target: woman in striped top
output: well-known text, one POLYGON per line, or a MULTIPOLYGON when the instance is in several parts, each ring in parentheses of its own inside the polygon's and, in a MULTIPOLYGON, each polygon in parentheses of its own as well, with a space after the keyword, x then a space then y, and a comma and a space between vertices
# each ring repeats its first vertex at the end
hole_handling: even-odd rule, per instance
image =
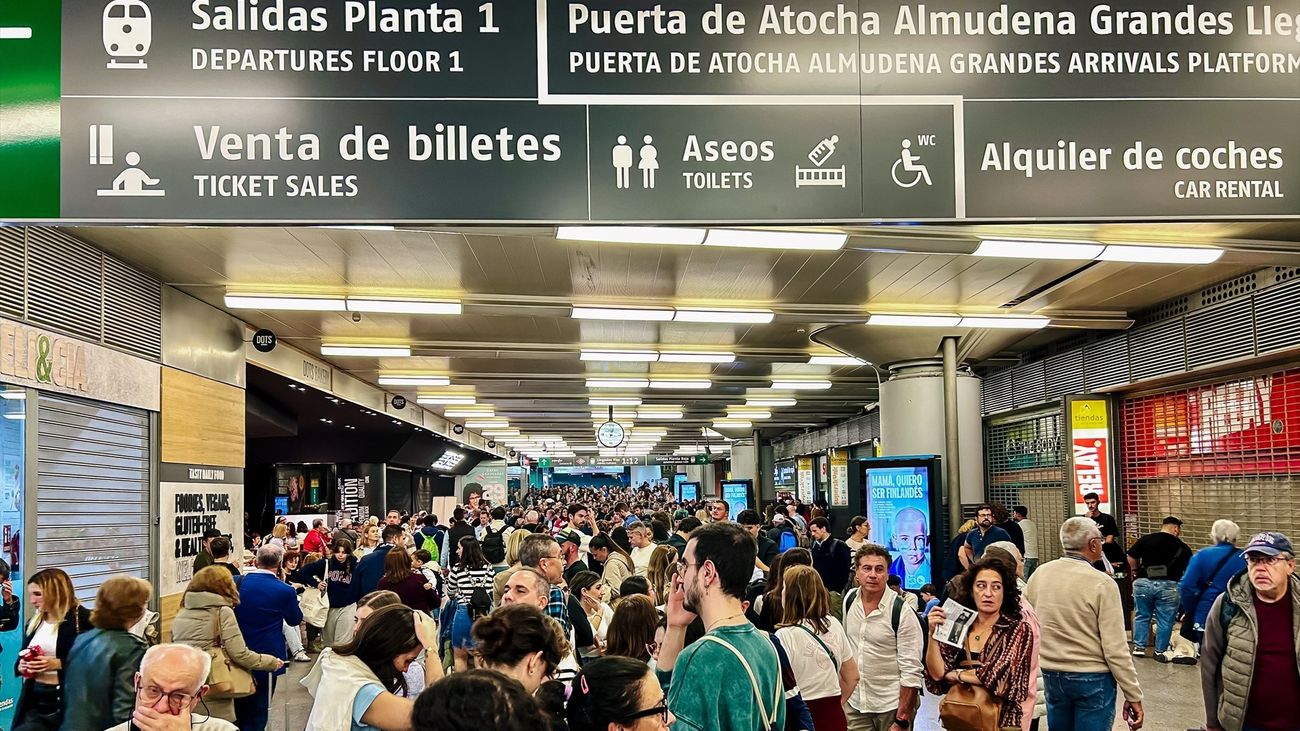
POLYGON ((447 596, 458 603, 451 630, 454 666, 457 672, 465 672, 469 667, 470 650, 474 644, 471 635, 471 628, 474 619, 492 610, 491 600, 495 571, 484 555, 479 542, 472 536, 464 536, 459 541, 459 559, 451 570, 447 583, 447 596))

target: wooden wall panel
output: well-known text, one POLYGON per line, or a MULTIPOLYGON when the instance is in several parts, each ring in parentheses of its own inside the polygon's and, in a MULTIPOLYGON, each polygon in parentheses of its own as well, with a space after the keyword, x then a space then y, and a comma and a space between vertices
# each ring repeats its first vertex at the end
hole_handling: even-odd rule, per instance
POLYGON ((177 593, 167 596, 161 597, 159 601, 159 610, 161 626, 161 636, 163 642, 171 642, 171 627, 174 619, 181 607, 181 601, 184 593, 177 593))
POLYGON ((241 389, 171 368, 162 370, 161 461, 169 463, 238 467, 245 466, 245 392, 241 389))

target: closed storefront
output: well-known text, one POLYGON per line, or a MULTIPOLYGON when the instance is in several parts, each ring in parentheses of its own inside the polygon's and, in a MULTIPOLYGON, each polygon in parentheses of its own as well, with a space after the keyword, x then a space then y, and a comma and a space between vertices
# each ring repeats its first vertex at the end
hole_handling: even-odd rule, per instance
POLYGON ((990 502, 1000 502, 1010 510, 1016 505, 1026 506, 1038 529, 1038 554, 1041 562, 1060 557, 1061 551, 1057 535, 1058 528, 1071 514, 1071 494, 1068 483, 1067 461, 1062 442, 1062 413, 1059 405, 1042 410, 986 419, 984 433, 985 444, 986 494, 990 502))
POLYGON ((100 584, 111 575, 126 574, 150 580, 152 571, 151 436, 149 413, 141 410, 42 392, 39 398, 37 438, 36 563, 39 568, 58 567, 70 574, 78 598, 84 602, 92 601, 100 584))
POLYGON ((1125 532, 1130 539, 1159 529, 1162 517, 1172 514, 1182 519, 1184 539, 1194 546, 1207 544, 1209 528, 1216 519, 1227 518, 1240 523, 1243 537, 1262 530, 1280 531, 1292 536, 1300 534, 1300 369, 1286 369, 1235 377, 1195 386, 1126 398, 1121 406, 1123 435, 1121 475, 1125 532))

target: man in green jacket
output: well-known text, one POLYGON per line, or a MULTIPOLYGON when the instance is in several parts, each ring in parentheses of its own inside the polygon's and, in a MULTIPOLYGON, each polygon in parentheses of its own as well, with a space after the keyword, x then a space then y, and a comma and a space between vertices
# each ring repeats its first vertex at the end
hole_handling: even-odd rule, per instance
POLYGON ((213 539, 224 536, 220 530, 215 528, 209 528, 204 531, 203 538, 203 547, 194 560, 193 567, 193 573, 197 573, 201 569, 213 564, 215 561, 211 551, 211 544, 213 539))
POLYGON ((1207 731, 1252 731, 1256 729, 1300 729, 1300 705, 1293 701, 1300 696, 1300 578, 1295 575, 1295 551, 1287 536, 1276 532, 1266 532, 1255 535, 1244 550, 1248 569, 1230 580, 1226 590, 1215 602, 1207 618, 1200 665, 1207 731))

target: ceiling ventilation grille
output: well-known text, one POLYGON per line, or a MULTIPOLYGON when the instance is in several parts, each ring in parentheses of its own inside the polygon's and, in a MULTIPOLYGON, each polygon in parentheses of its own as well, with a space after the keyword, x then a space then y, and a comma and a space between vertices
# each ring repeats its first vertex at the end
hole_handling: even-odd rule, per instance
POLYGON ((1130 378, 1129 370, 1127 334, 1117 334, 1084 349, 1084 367, 1085 389, 1092 391, 1129 382, 1130 378))
POLYGON ((1136 380, 1185 371, 1187 367, 1185 332, 1182 319, 1178 318, 1129 332, 1129 355, 1131 378, 1136 380))
POLYGON ((1195 368, 1238 358, 1255 356, 1255 346, 1252 300, 1244 298, 1216 307, 1195 311, 1186 316, 1186 342, 1188 367, 1195 368))
POLYGON ((1045 385, 1046 389, 1045 398, 1050 399, 1056 399, 1066 394, 1078 393, 1084 390, 1084 352, 1081 348, 1048 358, 1045 362, 1045 385))
POLYGON ((1139 311, 1134 316, 1135 324, 1139 326, 1153 323, 1183 315, 1190 309, 1190 295, 1184 295, 1139 311))
POLYGON ((0 312, 16 319, 22 319, 25 311, 25 291, 23 285, 25 266, 25 257, 24 228, 0 227, 0 312))
POLYGON ((880 436, 879 411, 877 410, 819 430, 798 435, 773 443, 774 460, 783 460, 811 454, 823 453, 830 449, 866 443, 880 436))
POLYGON ((991 374, 983 380, 981 395, 982 407, 985 413, 989 413, 1007 410, 1014 408, 1013 391, 1013 375, 1016 368, 1009 368, 991 374))
POLYGON ((0 313, 156 360, 161 358, 161 282, 58 229, 37 227, 0 228, 0 313))
POLYGON ((1046 398, 1045 361, 1038 361, 1023 364, 1012 369, 1012 394, 1013 408, 1019 408, 1044 402, 1046 398))
POLYGON ((1258 352, 1262 354, 1300 346, 1300 319, 1296 316, 1300 309, 1300 280, 1293 280, 1260 292, 1254 297, 1255 335, 1258 352))
POLYGON ((1241 297, 1256 290, 1257 278, 1256 273, 1250 273, 1203 289, 1200 294, 1200 306, 1207 306, 1216 304, 1241 297))

